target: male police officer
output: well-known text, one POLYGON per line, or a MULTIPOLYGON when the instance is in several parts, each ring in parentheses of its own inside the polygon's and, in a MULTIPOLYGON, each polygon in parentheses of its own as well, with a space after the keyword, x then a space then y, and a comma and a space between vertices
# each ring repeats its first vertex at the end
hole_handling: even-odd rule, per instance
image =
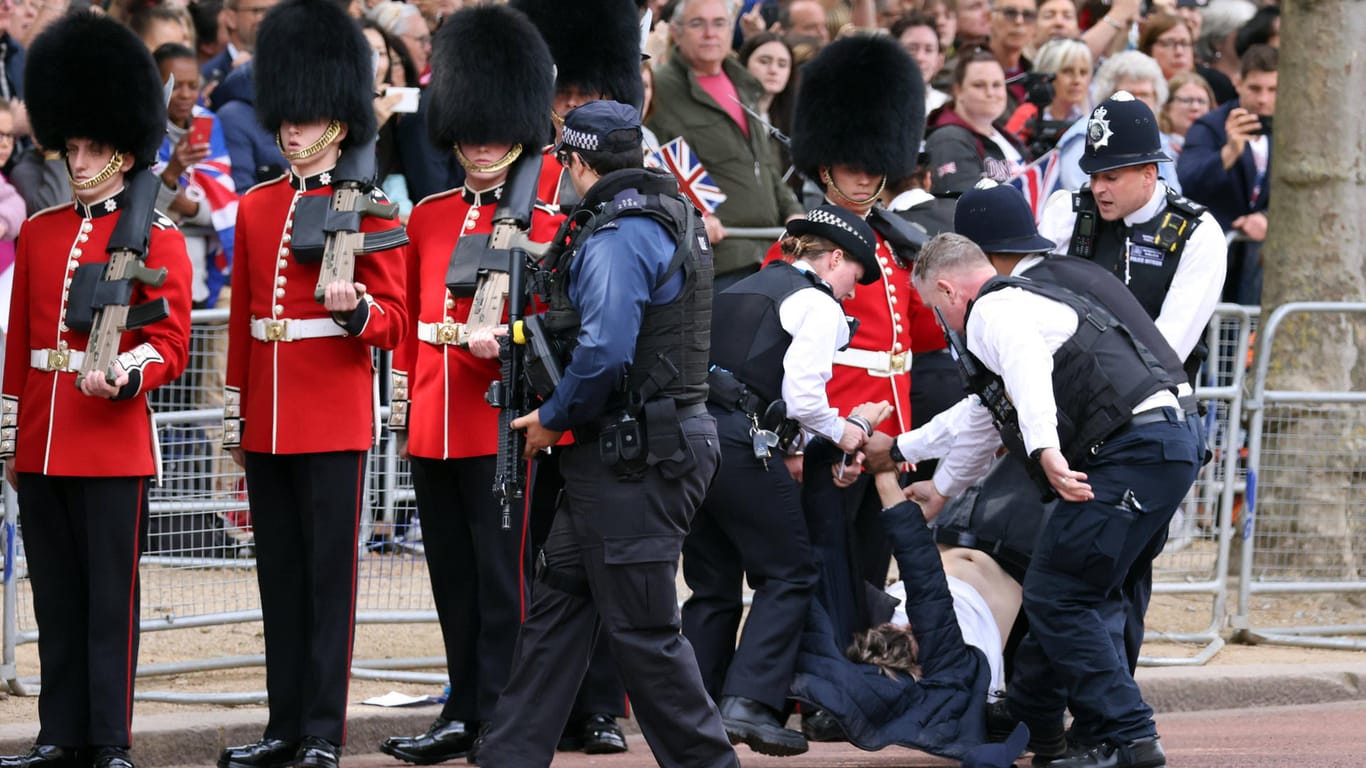
POLYGON ((1039 232, 1056 243, 1056 251, 1092 260, 1112 271, 1134 293, 1178 355, 1187 362, 1188 378, 1193 379, 1205 352, 1200 341, 1222 290, 1226 268, 1226 248, 1222 230, 1204 207, 1174 193, 1158 180, 1157 163, 1171 160, 1161 149, 1159 130, 1150 108, 1127 92, 1121 90, 1095 108, 1088 119, 1085 152, 1078 165, 1092 180, 1075 194, 1059 190, 1048 199, 1039 232))
POLYGON ((612 101, 593 101, 569 113, 562 131, 561 159, 583 199, 563 251, 548 253, 547 326, 561 328, 560 342, 575 345, 561 380, 540 408, 512 423, 526 432, 528 456, 557 442, 565 429, 574 429, 575 444, 563 450, 564 494, 544 550, 544 564, 516 649, 511 677, 496 708, 493 725, 478 753, 481 766, 549 766, 601 622, 647 740, 663 766, 738 766, 716 708, 705 693, 690 645, 681 635, 674 578, 683 538, 720 460, 714 419, 706 413, 712 267, 709 247, 695 211, 678 195, 672 178, 642 169, 640 120, 635 108, 612 101), (524 725, 533 716, 547 726, 529 731, 524 725))
POLYGON ((79 764, 105 768, 132 768, 128 751, 139 634, 139 557, 147 536, 149 479, 158 472, 154 437, 146 393, 179 377, 189 357, 191 268, 181 233, 164 216, 151 214, 155 194, 137 195, 141 185, 154 180, 143 170, 154 161, 164 132, 165 112, 158 70, 141 42, 127 29, 105 17, 81 11, 57 22, 33 41, 26 78, 34 137, 62 155, 75 201, 39 211, 24 223, 17 245, 5 363, 0 448, 8 481, 15 487, 33 589, 42 676, 37 743, 26 755, 0 758, 3 768, 57 768, 79 764), (128 280, 128 304, 165 301, 169 317, 121 334, 111 371, 81 371, 97 346, 89 321, 95 294, 80 289, 92 267, 100 289, 120 286, 98 278, 113 252, 130 237, 145 244, 145 266, 165 272, 165 282, 155 286, 128 280))
MULTIPOLYGON (((943 452, 923 438, 936 434, 953 436, 935 483, 951 497, 980 475, 1002 442, 1034 464, 1042 484, 1062 498, 1041 535, 1024 582, 1024 608, 1031 627, 1016 656, 1051 674, 1015 675, 1007 692, 1011 711, 1030 726, 1037 742, 1061 743, 1063 706, 1071 709, 1087 739, 1075 754, 1046 762, 1059 768, 1114 766, 1157 768, 1166 764, 1152 719, 1124 659, 1122 583, 1135 571, 1149 566, 1171 516, 1194 480, 1201 443, 1193 419, 1187 419, 1176 401, 1177 386, 1161 361, 1175 356, 1135 309, 1113 314, 1105 308, 1132 301, 1120 283, 1103 275, 1087 284, 1085 295, 1063 287, 1071 281, 1046 282, 1021 276, 1001 277, 979 248, 959 235, 939 235, 921 252, 912 275, 926 301, 942 313, 947 329, 965 336, 964 357, 976 372, 969 383, 979 400, 967 399, 898 444, 910 461, 943 452)), ((942 506, 942 497, 913 491, 931 517, 942 506)))

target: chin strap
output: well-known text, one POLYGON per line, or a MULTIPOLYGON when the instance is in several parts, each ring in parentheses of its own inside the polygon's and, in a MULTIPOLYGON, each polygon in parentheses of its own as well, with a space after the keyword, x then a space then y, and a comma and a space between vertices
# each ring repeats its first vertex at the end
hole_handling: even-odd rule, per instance
POLYGON ((94 188, 107 181, 120 171, 124 160, 124 154, 120 151, 115 151, 106 165, 99 173, 84 181, 77 181, 71 174, 69 162, 67 164, 68 177, 73 190, 81 191, 94 188))
POLYGON ((322 134, 313 144, 294 152, 287 151, 280 140, 278 131, 275 138, 277 146, 288 161, 292 163, 297 161, 306 159, 320 152, 335 141, 341 130, 341 123, 336 120, 332 120, 322 134))
POLYGON ((828 191, 852 205, 859 207, 869 207, 877 200, 887 184, 887 176, 883 175, 876 190, 871 193, 867 198, 861 199, 852 198, 841 189, 834 181, 828 167, 821 167, 820 176, 828 191))
POLYGON ((523 149, 521 144, 514 145, 499 159, 487 164, 481 165, 467 158, 458 144, 453 147, 458 163, 468 172, 485 173, 494 173, 506 169, 521 156, 523 149))

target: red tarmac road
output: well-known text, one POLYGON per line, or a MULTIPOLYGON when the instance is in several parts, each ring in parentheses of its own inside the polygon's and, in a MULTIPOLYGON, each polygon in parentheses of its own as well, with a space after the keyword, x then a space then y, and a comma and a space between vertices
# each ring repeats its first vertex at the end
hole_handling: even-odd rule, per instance
MULTIPOLYGON (((1170 766, 1177 768, 1356 768, 1366 765, 1366 701, 1340 704, 1165 714, 1157 718, 1170 766)), ((790 758, 759 757, 744 747, 738 748, 743 768, 926 768, 959 764, 910 750, 894 748, 872 753, 858 750, 846 744, 814 744, 808 754, 790 758)), ((554 760, 554 768, 643 768, 656 765, 641 735, 630 736, 630 751, 623 755, 592 757, 575 753, 562 753, 554 760)), ((379 753, 343 757, 345 768, 393 768, 404 765, 379 753)), ((1029 766, 1028 759, 1018 761, 1017 766, 1029 766)), ((449 766, 465 765, 462 760, 449 766)))

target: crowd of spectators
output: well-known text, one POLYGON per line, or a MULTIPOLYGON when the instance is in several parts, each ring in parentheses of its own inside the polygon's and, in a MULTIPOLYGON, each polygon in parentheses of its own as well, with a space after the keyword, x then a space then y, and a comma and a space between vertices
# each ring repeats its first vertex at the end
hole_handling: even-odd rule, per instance
MULTIPOLYGON (((927 132, 925 163, 933 194, 953 198, 985 176, 1004 181, 1056 147, 1062 188, 1075 189, 1087 180, 1076 166, 1089 110, 1117 90, 1128 90, 1160 115, 1165 147, 1180 160, 1159 169, 1167 185, 1218 211, 1231 240, 1257 242, 1264 238, 1270 119, 1274 110, 1275 60, 1280 8, 1244 0, 637 0, 650 22, 642 27, 647 124, 659 142, 682 135, 728 200, 707 220, 723 282, 754 270, 768 245, 766 234, 728 237, 728 230, 775 228, 820 199, 791 168, 787 146, 776 138, 788 132, 802 65, 836 36, 888 33, 914 58, 926 83, 927 132), (1242 61, 1251 50, 1259 73, 1257 110, 1247 108, 1242 61), (1213 161, 1206 150, 1209 141, 1219 141, 1213 161)), ((257 27, 276 0, 113 0, 104 10, 131 26, 179 83, 175 103, 193 106, 174 110, 162 166, 168 212, 204 240, 203 255, 196 257, 196 301, 211 307, 231 258, 230 232, 210 215, 207 180, 238 195, 286 167, 274 140, 254 120, 252 63, 257 27), (211 119, 220 157, 191 129, 192 118, 211 119)), ((415 201, 460 183, 461 170, 427 141, 424 120, 432 36, 444 19, 470 0, 340 0, 361 23, 375 56, 375 110, 381 126, 377 166, 384 190, 408 212, 415 201)), ((6 155, 0 185, 0 248, 15 236, 10 213, 22 202, 21 215, 70 199, 60 159, 29 139, 22 92, 25 45, 52 20, 90 0, 0 0, 0 128, 0 153, 6 155)), ((1239 300, 1257 301, 1257 289, 1244 286, 1239 300)))

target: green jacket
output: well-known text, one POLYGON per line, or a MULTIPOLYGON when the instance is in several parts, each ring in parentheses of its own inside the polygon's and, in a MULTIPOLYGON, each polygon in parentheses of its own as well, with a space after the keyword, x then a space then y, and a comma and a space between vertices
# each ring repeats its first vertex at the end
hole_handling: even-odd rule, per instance
MULTIPOLYGON (((749 132, 748 139, 731 116, 703 89, 675 47, 666 63, 655 74, 654 112, 647 123, 662 144, 681 135, 727 198, 715 213, 726 227, 780 227, 788 217, 804 213, 792 190, 784 184, 766 129, 751 116, 746 116, 749 132)), ((772 242, 764 239, 729 237, 714 246, 715 270, 717 275, 760 264, 772 242)), ((741 101, 753 109, 762 86, 733 58, 727 58, 722 68, 734 85, 741 101)))

